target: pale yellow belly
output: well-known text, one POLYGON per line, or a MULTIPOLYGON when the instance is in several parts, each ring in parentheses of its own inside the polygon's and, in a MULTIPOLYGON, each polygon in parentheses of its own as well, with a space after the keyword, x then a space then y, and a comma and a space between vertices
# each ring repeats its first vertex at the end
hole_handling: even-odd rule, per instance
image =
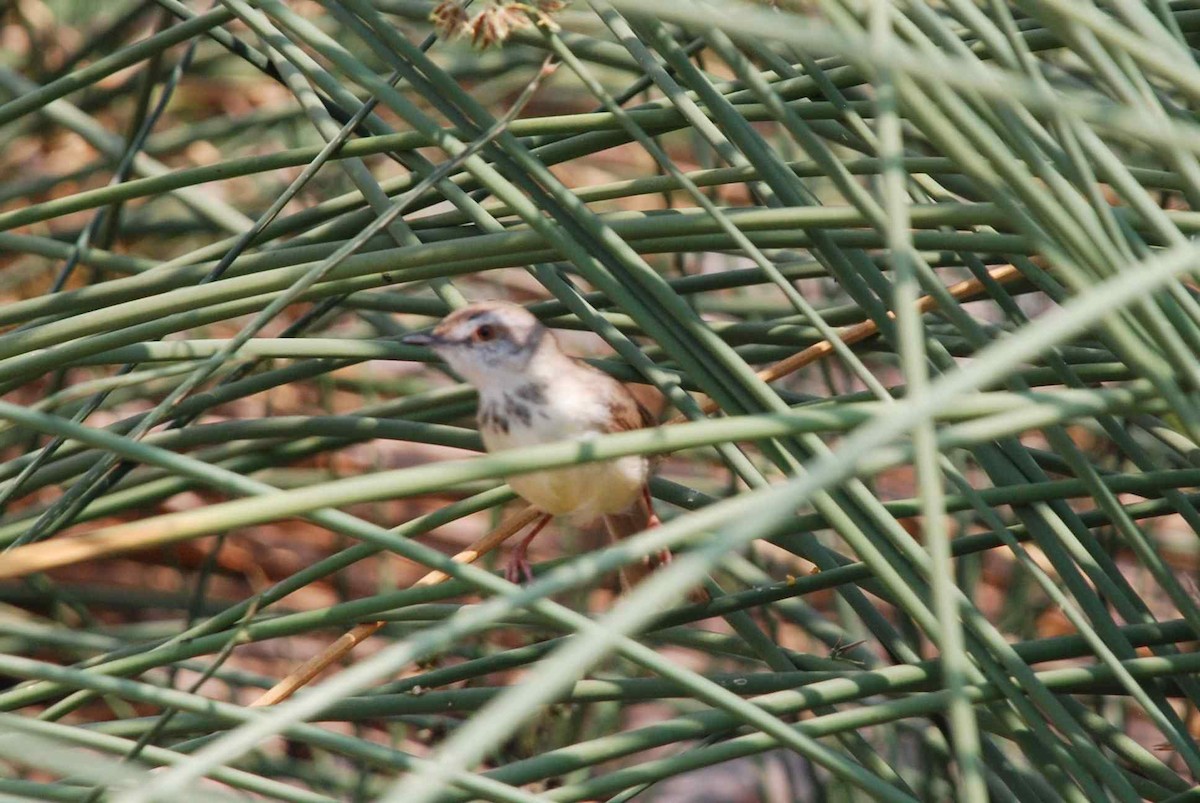
POLYGON ((513 490, 534 506, 552 515, 568 515, 582 523, 593 520, 603 515, 624 511, 636 502, 647 479, 647 463, 642 457, 632 456, 604 462, 509 477, 508 481, 513 490))

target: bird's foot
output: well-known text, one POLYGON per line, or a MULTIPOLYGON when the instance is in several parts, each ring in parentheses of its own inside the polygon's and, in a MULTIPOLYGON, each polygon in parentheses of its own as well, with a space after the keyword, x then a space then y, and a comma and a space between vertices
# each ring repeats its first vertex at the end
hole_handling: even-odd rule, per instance
POLYGON ((520 541, 511 553, 505 568, 505 578, 510 582, 520 585, 533 581, 534 577, 531 565, 527 558, 527 552, 529 545, 551 519, 551 515, 543 514, 536 522, 531 532, 520 541))
POLYGON ((510 582, 520 585, 533 582, 534 577, 531 565, 522 549, 513 553, 509 558, 505 567, 505 578, 510 582))

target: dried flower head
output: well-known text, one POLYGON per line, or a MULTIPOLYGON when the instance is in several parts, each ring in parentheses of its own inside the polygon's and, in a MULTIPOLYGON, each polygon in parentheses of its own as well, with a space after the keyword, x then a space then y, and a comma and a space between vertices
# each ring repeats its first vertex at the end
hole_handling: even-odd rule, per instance
POLYGON ((444 0, 433 9, 430 15, 430 20, 436 28, 446 36, 456 33, 467 23, 469 16, 458 0, 444 0))
POLYGON ((469 37, 475 46, 483 48, 506 41, 515 31, 530 28, 535 24, 556 32, 559 28, 550 15, 562 9, 567 4, 562 0, 534 0, 528 3, 517 0, 488 0, 473 14, 467 12, 462 0, 443 0, 431 13, 430 19, 438 30, 446 37, 469 37))

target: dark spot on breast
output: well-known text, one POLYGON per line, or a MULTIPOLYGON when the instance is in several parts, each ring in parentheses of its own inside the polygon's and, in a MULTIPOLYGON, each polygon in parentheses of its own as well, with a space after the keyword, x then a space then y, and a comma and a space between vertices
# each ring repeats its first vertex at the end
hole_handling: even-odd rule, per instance
POLYGON ((528 407, 514 398, 506 396, 505 412, 510 417, 515 418, 521 422, 525 427, 530 425, 532 416, 528 407))
POLYGON ((529 426, 529 421, 534 419, 529 413, 529 408, 512 396, 504 395, 504 415, 510 419, 515 419, 521 422, 522 426, 529 426))
POLYGON ((536 405, 541 405, 546 403, 546 401, 543 384, 530 382, 517 388, 515 392, 517 396, 536 405))
POLYGON ((488 404, 480 407, 477 417, 478 423, 481 429, 496 431, 508 434, 510 427, 508 419, 500 410, 498 406, 493 404, 488 404))

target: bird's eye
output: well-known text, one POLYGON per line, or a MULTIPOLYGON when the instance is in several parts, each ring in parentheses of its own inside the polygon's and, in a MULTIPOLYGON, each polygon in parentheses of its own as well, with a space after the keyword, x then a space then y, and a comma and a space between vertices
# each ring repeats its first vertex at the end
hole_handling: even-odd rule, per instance
POLYGON ((474 332, 473 337, 476 341, 481 342, 491 341, 495 338, 496 334, 494 327, 490 325, 485 324, 478 327, 474 332))

